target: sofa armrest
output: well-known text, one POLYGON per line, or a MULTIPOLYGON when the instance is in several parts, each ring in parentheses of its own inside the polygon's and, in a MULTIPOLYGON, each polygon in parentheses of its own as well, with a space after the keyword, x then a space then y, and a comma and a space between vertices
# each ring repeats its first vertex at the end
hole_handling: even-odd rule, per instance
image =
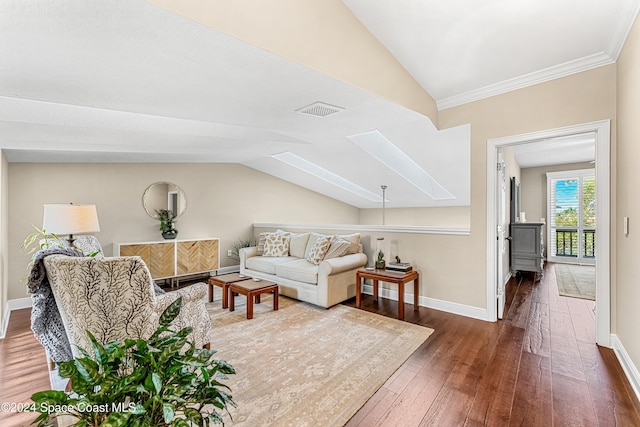
POLYGON ((367 256, 363 253, 358 253, 354 254, 351 254, 336 258, 332 258, 321 262, 319 266, 318 274, 328 276, 362 267, 367 263, 367 256))
POLYGON ((240 259, 240 274, 244 274, 246 266, 246 261, 247 259, 258 255, 258 250, 257 246, 252 246, 254 247, 246 247, 242 248, 238 251, 240 259))

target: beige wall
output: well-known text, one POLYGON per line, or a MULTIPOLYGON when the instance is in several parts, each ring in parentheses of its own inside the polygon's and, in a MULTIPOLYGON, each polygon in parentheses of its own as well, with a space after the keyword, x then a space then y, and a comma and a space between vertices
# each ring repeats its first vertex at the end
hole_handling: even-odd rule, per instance
POLYGON ((183 0, 179 2, 170 0, 149 0, 149 2, 167 9, 283 57, 424 114, 437 126, 437 109, 433 99, 398 62, 382 44, 372 35, 340 0, 273 0, 261 2, 250 0, 183 0))
POLYGON ((640 282, 637 268, 640 252, 640 199, 638 193, 640 154, 640 121, 638 117, 640 110, 640 24, 637 20, 628 38, 618 62, 617 120, 618 126, 617 154, 613 170, 617 183, 616 215, 612 217, 617 225, 612 233, 616 236, 616 261, 615 265, 616 281, 616 292, 611 297, 617 308, 615 313, 616 333, 636 367, 640 367, 640 335, 638 331, 640 323, 640 311, 637 306, 640 301, 640 282), (625 237, 623 233, 623 217, 630 217, 630 234, 625 237))
POLYGON ((221 239, 221 266, 232 265, 238 263, 225 255, 228 249, 237 239, 251 236, 253 222, 292 222, 337 224, 358 223, 358 209, 246 167, 233 164, 33 164, 11 163, 8 168, 9 190, 8 218, 11 226, 8 235, 9 257, 8 286, 3 286, 3 290, 8 289, 9 300, 27 296, 24 283, 20 279, 25 275, 28 256, 19 249, 26 235, 32 231, 31 224, 41 226, 44 203, 96 203, 101 229, 97 235, 107 255, 112 255, 112 243, 151 240, 161 240, 158 221, 149 217, 142 206, 142 194, 153 182, 166 181, 179 185, 186 193, 188 206, 187 211, 176 223, 180 238, 217 237, 221 239))
MULTIPOLYGON (((385 225, 424 226, 450 228, 468 228, 470 207, 466 206, 463 207, 446 207, 424 208, 397 208, 385 209, 385 225)), ((382 209, 360 209, 360 225, 382 225, 382 209)))
MULTIPOLYGON (((615 119, 616 65, 609 65, 563 78, 441 111, 439 117, 440 128, 444 128, 471 123, 471 234, 467 237, 443 237, 439 250, 452 255, 436 266, 425 260, 429 267, 438 271, 436 275, 447 273, 455 287, 446 291, 442 296, 446 299, 456 296, 461 299, 453 301, 479 307, 486 306, 486 172, 486 146, 489 139, 521 134, 607 119, 615 119), (461 247, 473 256, 461 257, 453 256, 461 247)), ((615 130, 612 133, 612 146, 615 147, 615 130)), ((615 120, 611 126, 615 129, 615 120)))

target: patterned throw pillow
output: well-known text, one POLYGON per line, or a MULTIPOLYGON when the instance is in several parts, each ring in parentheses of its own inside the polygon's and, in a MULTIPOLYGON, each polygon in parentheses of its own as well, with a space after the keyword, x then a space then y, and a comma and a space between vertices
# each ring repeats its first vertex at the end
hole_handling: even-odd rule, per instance
POLYGON ((266 236, 272 233, 268 232, 264 232, 259 234, 259 236, 257 248, 257 255, 261 257, 264 253, 264 248, 266 236))
POLYGON ((350 242, 340 238, 339 236, 333 236, 330 241, 330 247, 325 255, 324 259, 328 259, 340 257, 346 255, 350 252, 351 244, 350 242))
POLYGON ((306 257, 307 260, 317 266, 324 258, 329 248, 331 243, 331 239, 328 235, 324 237, 319 237, 310 249, 306 257))
POLYGON ((270 233, 265 236, 264 252, 262 256, 269 257, 281 257, 289 255, 289 248, 290 238, 289 234, 277 233, 270 233))
POLYGON ((361 237, 360 233, 353 233, 355 234, 343 235, 339 235, 338 237, 351 243, 351 247, 349 253, 352 254, 358 253, 359 249, 360 237, 361 237))

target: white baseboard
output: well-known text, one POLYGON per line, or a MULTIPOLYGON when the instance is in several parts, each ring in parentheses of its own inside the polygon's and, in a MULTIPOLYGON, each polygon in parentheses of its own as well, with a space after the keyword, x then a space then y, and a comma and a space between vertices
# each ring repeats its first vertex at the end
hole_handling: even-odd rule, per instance
POLYGON ((0 339, 2 339, 6 336, 6 332, 8 325, 11 311, 25 308, 29 308, 33 305, 30 297, 25 297, 23 298, 8 300, 5 308, 4 317, 0 326, 0 339))
POLYGON ((240 270, 240 265, 238 264, 239 265, 234 265, 230 266, 222 267, 216 271, 216 275, 221 275, 239 272, 240 270))
MULTIPOLYGON (((425 307, 454 314, 486 321, 487 319, 487 314, 486 309, 464 305, 462 304, 451 302, 420 296, 418 302, 419 306, 425 307)), ((383 288, 379 287, 379 296, 396 301, 398 300, 398 290, 383 288)), ((363 293, 370 295, 373 295, 373 286, 366 284, 363 287, 363 293)), ((404 301, 411 303, 413 300, 413 294, 405 293, 404 301)))
POLYGON ((638 399, 640 400, 640 373, 628 354, 625 349, 622 343, 616 334, 611 334, 611 341, 613 349, 629 381, 638 399))
POLYGON ((0 319, 0 339, 4 339, 6 335, 6 332, 8 325, 10 315, 10 311, 7 303, 7 307, 5 307, 5 309, 3 319, 0 319))

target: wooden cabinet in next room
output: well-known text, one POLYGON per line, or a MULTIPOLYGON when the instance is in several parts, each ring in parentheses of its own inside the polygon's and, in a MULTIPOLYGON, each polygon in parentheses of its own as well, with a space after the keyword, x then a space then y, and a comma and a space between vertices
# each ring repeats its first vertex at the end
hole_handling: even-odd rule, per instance
POLYGON ((535 272, 537 280, 543 276, 544 261, 544 256, 543 223, 512 223, 510 226, 510 271, 515 275, 518 271, 535 272))

